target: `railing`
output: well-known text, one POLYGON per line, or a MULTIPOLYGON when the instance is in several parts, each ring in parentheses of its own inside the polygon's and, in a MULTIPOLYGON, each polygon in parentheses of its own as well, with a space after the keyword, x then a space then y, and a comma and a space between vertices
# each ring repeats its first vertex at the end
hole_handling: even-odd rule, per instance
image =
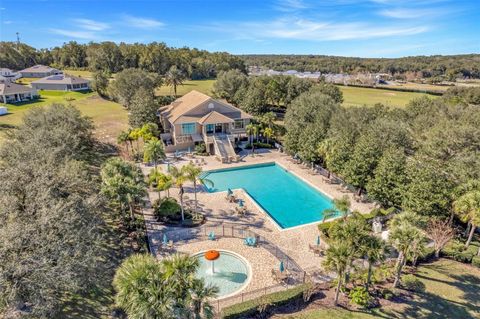
POLYGON ((193 141, 192 136, 190 135, 178 135, 180 136, 175 136, 175 140, 176 144, 178 144, 189 143, 193 141))
MULTIPOLYGON (((220 223, 215 225, 204 225, 193 228, 169 228, 163 231, 160 231, 160 239, 165 234, 168 238, 168 239, 181 244, 208 240, 209 234, 213 232, 216 238, 237 238, 244 239, 247 237, 255 237, 257 240, 257 245, 263 248, 269 252, 279 260, 284 262, 285 269, 289 269, 292 274, 292 277, 297 281, 303 281, 303 271, 301 267, 277 246, 264 237, 256 233, 246 226, 241 226, 224 223, 220 223)), ((156 223, 150 223, 152 226, 156 223)))

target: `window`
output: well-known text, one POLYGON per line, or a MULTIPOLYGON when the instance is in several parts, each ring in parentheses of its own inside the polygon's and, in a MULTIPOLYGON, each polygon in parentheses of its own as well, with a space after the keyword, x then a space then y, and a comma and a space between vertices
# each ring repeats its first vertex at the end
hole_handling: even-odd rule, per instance
POLYGON ((186 124, 182 124, 182 134, 185 135, 190 135, 195 133, 195 123, 184 123, 186 124))
POLYGON ((209 134, 210 134, 214 132, 215 125, 213 124, 207 124, 206 127, 206 133, 209 134))
POLYGON ((235 119, 234 125, 234 129, 243 129, 244 127, 244 123, 243 119, 237 119, 236 121, 235 119))

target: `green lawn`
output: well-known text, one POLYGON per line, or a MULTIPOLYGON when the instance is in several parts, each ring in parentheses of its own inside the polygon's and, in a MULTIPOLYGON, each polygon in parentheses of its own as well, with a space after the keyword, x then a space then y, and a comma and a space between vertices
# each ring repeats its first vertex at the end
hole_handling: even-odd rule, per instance
MULTIPOLYGON (((205 94, 210 95, 212 94, 211 90, 212 90, 215 80, 188 80, 181 85, 177 87, 177 94, 181 96, 191 91, 192 90, 196 90, 205 94)), ((173 95, 173 88, 170 86, 162 86, 156 90, 156 94, 160 96, 163 95, 173 95)))
POLYGON ((339 86, 343 94, 344 99, 343 106, 359 106, 368 105, 372 106, 377 103, 381 103, 388 106, 403 107, 412 99, 424 96, 428 96, 435 99, 437 96, 427 94, 423 93, 405 92, 390 90, 344 86, 339 86))
POLYGON ((82 113, 92 118, 96 127, 95 133, 97 137, 106 142, 114 142, 120 131, 128 128, 128 117, 127 112, 120 104, 103 99, 93 92, 75 92, 53 91, 40 91, 41 98, 32 102, 28 102, 16 104, 10 104, 6 105, 9 113, 0 117, 0 141, 2 138, 2 132, 21 123, 23 115, 30 109, 34 107, 39 107, 55 103, 72 104, 79 108, 82 113))
POLYGON ((307 310, 294 315, 278 316, 276 317, 307 319, 330 319, 334 318, 345 319, 395 318, 406 318, 410 319, 423 318, 451 318, 466 319, 480 318, 480 269, 451 260, 443 259, 433 263, 420 266, 416 275, 419 279, 425 283, 426 289, 425 293, 416 295, 413 299, 405 303, 400 303, 377 310, 371 313, 367 313, 359 311, 354 312, 339 308, 333 309, 323 309, 307 310))
POLYGON ((68 74, 85 78, 90 79, 92 78, 92 73, 91 71, 83 70, 75 70, 65 69, 61 71, 65 72, 64 73, 68 74))

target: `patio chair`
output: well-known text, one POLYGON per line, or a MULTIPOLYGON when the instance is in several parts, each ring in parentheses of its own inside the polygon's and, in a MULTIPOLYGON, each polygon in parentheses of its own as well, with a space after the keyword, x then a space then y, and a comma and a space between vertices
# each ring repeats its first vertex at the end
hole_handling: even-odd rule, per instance
POLYGON ((247 237, 244 239, 244 243, 248 246, 251 247, 255 247, 257 245, 257 241, 255 237, 247 237))
POLYGON ((230 203, 232 203, 236 202, 236 198, 234 194, 230 194, 226 196, 226 200, 230 203))
POLYGON ((288 279, 288 275, 287 270, 286 270, 282 272, 281 271, 276 269, 272 269, 271 273, 275 281, 280 282, 286 282, 288 279))
POLYGON ((173 250, 174 250, 174 244, 173 240, 169 240, 168 245, 167 244, 168 249, 173 250))
POLYGON ((235 207, 235 211, 238 215, 245 216, 247 212, 247 208, 244 206, 242 207, 235 207))
POLYGON ((208 234, 208 239, 212 241, 215 241, 216 239, 215 233, 213 231, 208 234))

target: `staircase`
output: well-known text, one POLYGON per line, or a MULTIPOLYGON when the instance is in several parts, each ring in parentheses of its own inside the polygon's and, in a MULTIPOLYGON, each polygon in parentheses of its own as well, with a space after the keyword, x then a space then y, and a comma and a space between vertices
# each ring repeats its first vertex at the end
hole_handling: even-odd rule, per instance
POLYGON ((227 135, 214 135, 213 138, 215 151, 217 158, 218 159, 222 161, 223 163, 227 163, 233 161, 238 161, 239 159, 238 155, 235 152, 234 148, 230 139, 227 135))

